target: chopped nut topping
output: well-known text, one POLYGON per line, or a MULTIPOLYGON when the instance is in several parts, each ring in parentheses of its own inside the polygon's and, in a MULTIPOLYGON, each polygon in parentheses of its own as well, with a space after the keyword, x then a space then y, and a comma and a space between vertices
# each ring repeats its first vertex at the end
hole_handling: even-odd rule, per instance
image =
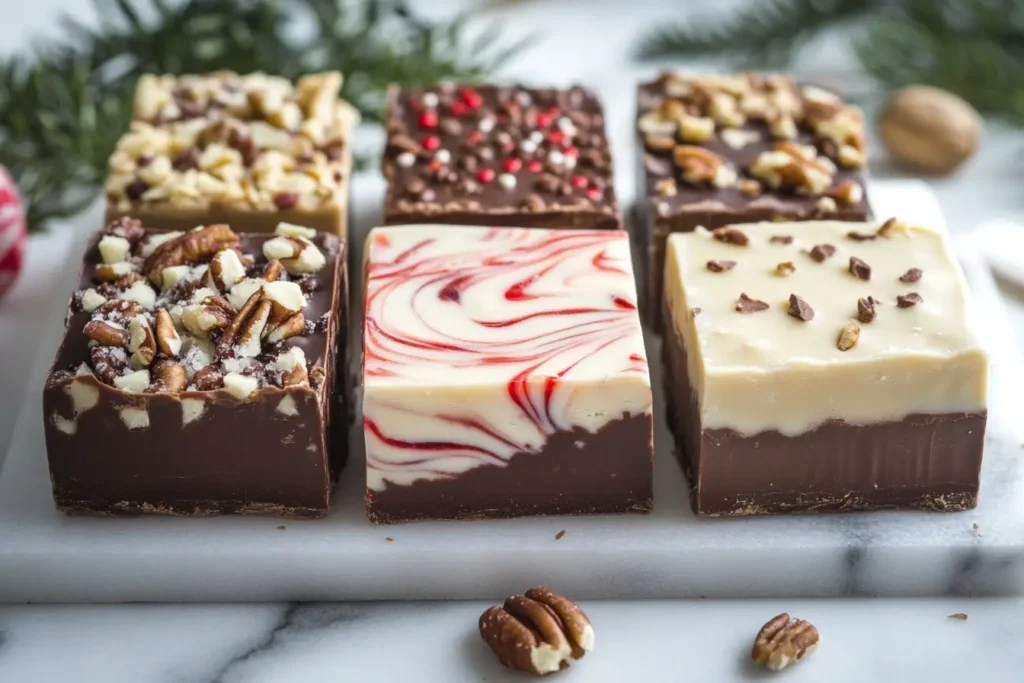
POLYGON ((85 335, 102 346, 110 346, 119 347, 128 345, 129 336, 128 332, 123 328, 112 323, 101 320, 92 320, 83 327, 85 335))
POLYGON ((532 588, 522 596, 509 596, 502 607, 491 607, 482 614, 479 620, 480 635, 503 664, 507 667, 540 676, 556 672, 569 666, 571 661, 580 659, 594 648, 594 631, 587 616, 574 602, 546 588, 532 588))
POLYGON ((735 261, 727 260, 710 260, 705 264, 708 271, 719 273, 730 270, 735 267, 736 263, 735 261))
POLYGON ((769 304, 763 301, 750 298, 746 293, 742 293, 735 303, 735 310, 740 313, 745 314, 754 313, 766 310, 770 308, 769 304))
POLYGON ((820 639, 817 629, 807 621, 790 618, 790 614, 784 613, 773 618, 762 627, 756 637, 752 651, 752 657, 755 662, 772 670, 780 670, 795 662, 799 661, 816 649, 820 639))
POLYGON ((923 270, 916 268, 911 268, 899 277, 899 281, 905 283, 913 283, 919 281, 923 274, 923 270))
POLYGON ((674 148, 673 155, 675 164, 681 169, 684 181, 695 184, 706 183, 716 187, 728 187, 734 185, 736 181, 736 171, 730 167, 726 159, 704 148, 691 145, 679 145, 674 148))
POLYGON ((814 311, 810 305, 803 299, 795 294, 790 294, 789 301, 788 314, 793 317, 805 322, 812 320, 814 317, 814 311))
POLYGON ((737 187, 740 191, 749 196, 757 196, 761 194, 762 190, 761 183, 756 180, 747 178, 742 178, 737 181, 737 187))
POLYGON ((810 257, 815 261, 821 263, 835 255, 836 249, 833 245, 827 244, 820 244, 814 246, 809 253, 810 257))
POLYGON ((836 202, 832 197, 824 196, 818 200, 816 207, 819 213, 824 214, 835 213, 838 209, 836 202))
POLYGON ((847 351, 853 348, 859 340, 860 332, 860 327, 856 321, 850 320, 841 330, 837 342, 837 348, 841 351, 847 351))
POLYGON ((712 231, 712 235, 715 240, 725 243, 740 246, 746 246, 750 243, 747 235, 739 229, 729 226, 723 226, 712 231))
POLYGON ((853 275, 862 280, 868 281, 871 277, 871 268, 866 262, 856 257, 850 257, 849 262, 849 272, 853 275))
POLYGON ((777 264, 774 270, 774 274, 781 277, 787 277, 796 271, 794 262, 788 261, 785 262, 781 262, 777 264))
POLYGON ((658 181, 655 185, 655 190, 659 195, 666 196, 675 196, 678 190, 676 182, 674 178, 670 177, 668 178, 664 178, 658 181))
POLYGON ((792 236, 786 235, 774 235, 769 238, 769 243, 772 244, 788 245, 793 243, 794 239, 792 236))
POLYGON ((873 297, 869 296, 863 298, 859 298, 857 304, 858 311, 857 320, 863 323, 870 323, 876 318, 876 312, 877 302, 873 297))
POLYGON ((837 186, 829 192, 830 196, 846 205, 855 205, 861 202, 864 197, 864 192, 861 185, 852 181, 845 181, 837 186))
POLYGON ((888 238, 896 234, 906 234, 909 230, 909 226, 907 224, 900 222, 895 218, 890 218, 878 228, 877 234, 881 237, 888 238))
POLYGON ((901 295, 897 296, 897 306, 900 308, 907 308, 912 307, 924 300, 917 292, 912 292, 905 295, 901 295))
POLYGON ((862 233, 855 231, 849 231, 846 236, 850 239, 857 242, 868 241, 874 240, 878 238, 878 235, 874 233, 862 233))

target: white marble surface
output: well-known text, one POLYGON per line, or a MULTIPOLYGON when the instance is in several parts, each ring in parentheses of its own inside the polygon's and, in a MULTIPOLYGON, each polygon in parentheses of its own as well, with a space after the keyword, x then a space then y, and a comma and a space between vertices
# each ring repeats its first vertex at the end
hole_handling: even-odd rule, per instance
MULTIPOLYGON (((78 681, 183 683, 368 680, 426 682, 529 680, 504 672, 476 639, 475 622, 486 603, 358 603, 297 605, 278 603, 234 605, 0 606, 0 681, 78 681)), ((816 622, 823 634, 823 646, 809 660, 780 676, 795 682, 893 681, 903 683, 975 680, 998 683, 1024 681, 1021 646, 1024 641, 1024 599, 947 599, 773 600, 726 600, 584 603, 598 629, 598 651, 556 680, 614 683, 631 680, 713 682, 769 680, 769 676, 751 670, 746 661, 750 639, 762 622, 783 609, 816 622), (964 623, 946 615, 962 611, 970 616, 964 623)), ((676 16, 695 3, 637 0, 618 13, 610 0, 526 3, 522 15, 505 23, 520 33, 547 31, 535 53, 510 70, 517 74, 542 73, 565 81, 572 72, 583 82, 608 77, 613 108, 628 117, 632 75, 617 67, 638 26, 647 26, 670 4, 676 16)), ((5 451, 28 378, 34 342, 42 324, 39 308, 52 299, 67 244, 67 234, 32 240, 28 270, 18 288, 0 306, 0 453, 5 451)), ((987 218, 1024 218, 1020 187, 1024 141, 1020 134, 990 127, 980 153, 955 177, 933 182, 954 233, 987 218)), ((42 0, 32 3, 2 2, 5 20, 0 23, 0 46, 16 46, 47 30, 53 10, 62 5, 88 17, 89 3, 42 0)), ((628 120, 619 118, 617 152, 629 153, 628 120)), ((619 187, 631 188, 629 164, 619 164, 619 187)), ((1011 301, 1019 343, 1024 307, 1011 301)), ((452 3, 432 0, 428 4, 444 12, 452 3)), ((882 163, 875 166, 876 176, 893 172, 882 163)))

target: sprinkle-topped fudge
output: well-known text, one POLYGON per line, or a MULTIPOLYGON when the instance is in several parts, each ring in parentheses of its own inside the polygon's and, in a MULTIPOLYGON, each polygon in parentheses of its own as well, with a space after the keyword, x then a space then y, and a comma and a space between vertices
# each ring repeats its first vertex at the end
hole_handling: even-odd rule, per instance
POLYGON ((654 82, 640 85, 638 96, 638 147, 640 158, 638 205, 643 240, 647 246, 650 271, 648 282, 652 312, 659 311, 666 239, 670 233, 690 231, 699 226, 711 229, 734 223, 753 223, 757 221, 827 219, 849 221, 870 220, 871 213, 864 190, 867 149, 862 112, 831 92, 815 86, 800 85, 783 75, 740 74, 715 76, 667 72, 654 82))
POLYGON ((389 95, 387 121, 388 141, 382 169, 389 183, 385 207, 386 224, 434 222, 456 224, 562 228, 617 229, 622 226, 613 185, 611 160, 601 105, 592 93, 578 86, 563 90, 514 87, 444 85, 425 90, 393 88, 389 95))
POLYGON ((531 515, 648 512, 652 503, 652 401, 626 232, 414 225, 374 229, 367 241, 364 335, 363 409, 367 459, 367 513, 373 522, 395 522, 418 519, 464 519, 531 515))
POLYGON ((193 514, 260 513, 302 517, 326 515, 332 485, 345 453, 345 443, 330 431, 344 432, 341 404, 333 397, 336 375, 345 354, 335 346, 343 338, 345 289, 343 244, 336 237, 292 224, 279 224, 275 236, 238 233, 222 223, 180 233, 149 230, 133 219, 119 219, 92 240, 66 322, 66 333, 43 392, 45 432, 55 503, 63 511, 90 514, 193 514))
POLYGON ((902 508, 955 511, 976 505, 987 412, 987 357, 969 324, 965 282, 943 233, 890 220, 882 224, 826 221, 741 225, 670 236, 666 268, 665 353, 669 417, 690 482, 694 510, 702 516, 902 508))
POLYGON ((206 75, 163 76, 145 75, 139 78, 134 100, 133 121, 110 158, 106 188, 108 221, 127 215, 141 220, 148 227, 186 231, 198 224, 224 223, 243 226, 250 232, 270 232, 282 221, 304 225, 345 237, 349 178, 352 166, 350 134, 359 114, 339 97, 343 77, 337 71, 302 76, 294 85, 288 80, 260 73, 241 76, 230 72, 217 72, 206 75))

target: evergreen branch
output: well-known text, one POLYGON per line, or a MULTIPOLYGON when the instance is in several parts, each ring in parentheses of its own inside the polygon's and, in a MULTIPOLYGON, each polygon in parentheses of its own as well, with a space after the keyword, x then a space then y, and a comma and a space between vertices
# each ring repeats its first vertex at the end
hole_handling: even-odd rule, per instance
POLYGON ((526 47, 523 41, 501 48, 494 33, 485 45, 473 43, 466 35, 467 16, 445 23, 433 23, 414 14, 403 0, 186 0, 177 4, 166 0, 94 0, 99 23, 94 29, 66 16, 58 20, 64 37, 39 51, 0 58, 0 160, 17 180, 27 208, 30 229, 39 230, 52 219, 73 216, 89 204, 105 180, 107 159, 121 133, 128 128, 135 80, 143 73, 200 73, 223 69, 244 73, 262 71, 291 78, 315 71, 338 68, 346 74, 342 93, 369 121, 380 118, 385 87, 392 82, 420 84, 446 80, 476 80, 526 47), (308 19, 313 31, 298 35, 308 19))
POLYGON ((643 60, 692 57, 723 56, 739 67, 782 68, 789 64, 799 48, 823 30, 839 23, 862 19, 885 4, 885 0, 761 0, 748 3, 741 9, 724 17, 657 27, 641 37, 634 52, 637 58, 643 60))

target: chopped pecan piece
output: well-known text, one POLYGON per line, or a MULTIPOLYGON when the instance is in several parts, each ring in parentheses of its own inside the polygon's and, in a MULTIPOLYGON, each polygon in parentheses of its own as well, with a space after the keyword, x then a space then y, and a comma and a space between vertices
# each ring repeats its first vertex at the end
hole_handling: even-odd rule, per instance
POLYGON ((160 244, 146 260, 143 269, 148 279, 155 284, 161 284, 162 272, 164 268, 182 265, 190 265, 209 259, 220 251, 237 247, 239 243, 239 237, 229 226, 222 224, 215 224, 191 231, 160 244))
POLYGON ((762 627, 756 637, 752 650, 752 657, 755 662, 765 666, 772 670, 780 670, 794 662, 798 661, 816 649, 820 639, 817 629, 807 621, 791 619, 789 614, 783 613, 773 618, 762 627))
POLYGON ((155 335, 157 346, 162 353, 170 357, 176 357, 180 351, 182 342, 175 328, 172 317, 166 309, 161 308, 156 310, 155 319, 155 335))
POLYGON ((224 373, 215 365, 211 364, 202 368, 195 373, 192 378, 192 384, 196 390, 203 391, 208 391, 218 389, 223 387, 224 373))
POLYGON ((835 254, 836 249, 833 245, 827 244, 820 244, 814 246, 809 253, 810 257, 815 261, 820 263, 823 262, 835 254))
MULTIPOLYGON (((239 309, 230 320, 217 346, 218 355, 223 356, 230 355, 231 349, 240 339, 243 328, 249 321, 260 304, 264 293, 259 289, 253 293, 239 309)), ((265 315, 269 315, 270 307, 268 302, 265 315)), ((267 321, 264 316, 263 325, 267 321)))
POLYGON ((187 384, 186 373, 182 365, 172 360, 161 358, 154 362, 151 369, 152 381, 151 391, 158 393, 176 393, 184 390, 187 384))
POLYGON ((873 297, 870 296, 858 299, 857 305, 858 309, 858 314, 857 319, 863 323, 870 323, 876 318, 876 312, 877 302, 873 297))
POLYGON ((899 281, 905 283, 913 283, 919 281, 923 274, 923 270, 916 268, 911 268, 899 277, 899 281))
POLYGON ((710 260, 705 264, 708 271, 719 273, 730 270, 736 266, 736 261, 728 260, 710 260))
POLYGON ((731 226, 723 226, 712 231, 713 238, 718 241, 739 246, 745 246, 749 244, 749 238, 743 231, 731 226))
POLYGON ((271 282, 277 281, 285 270, 278 259, 270 259, 264 267, 261 278, 266 281, 271 282))
POLYGON ((85 325, 83 331, 85 335, 102 346, 122 347, 127 345, 129 340, 129 335, 126 329, 115 326, 103 320, 92 320, 85 325))
POLYGON ((681 169, 684 180, 690 183, 707 183, 717 187, 727 187, 736 183, 736 172, 728 163, 726 159, 717 155, 705 148, 692 145, 677 145, 673 151, 673 158, 676 165, 681 169))
POLYGON ((900 308, 907 308, 912 307, 924 300, 917 292, 912 292, 905 295, 901 295, 897 296, 897 306, 900 308))
POLYGON ((305 319, 302 312, 296 312, 273 326, 269 325, 264 329, 264 333, 267 343, 272 344, 280 342, 292 337, 301 335, 305 333, 305 319))
POLYGON ((129 330, 129 352, 132 354, 130 358, 133 368, 139 368, 150 365, 157 354, 157 346, 153 330, 144 316, 137 316, 130 321, 129 330))
POLYGON ((773 244, 788 245, 793 243, 794 239, 791 235, 774 235, 769 238, 769 243, 773 244))
POLYGON ((788 261, 785 262, 781 262, 777 264, 774 270, 774 274, 781 277, 787 277, 796 271, 794 262, 788 261))
POLYGON ((510 596, 501 607, 491 607, 482 614, 479 620, 479 629, 482 637, 504 666, 540 676, 556 672, 569 666, 571 661, 580 659, 594 648, 594 631, 585 613, 572 601, 546 588, 532 588, 522 596, 510 596))

